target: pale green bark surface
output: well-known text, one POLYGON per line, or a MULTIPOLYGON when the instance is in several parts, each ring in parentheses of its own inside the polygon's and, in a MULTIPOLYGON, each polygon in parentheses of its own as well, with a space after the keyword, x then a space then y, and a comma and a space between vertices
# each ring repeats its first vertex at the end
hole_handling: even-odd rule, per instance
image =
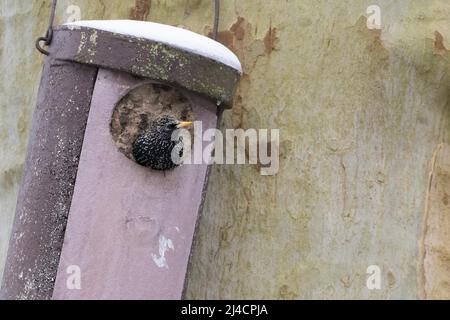
MULTIPOLYGON (((432 290, 423 272, 448 269, 448 255, 445 251, 435 264, 443 263, 442 267, 423 270, 423 224, 429 192, 430 163, 439 144, 449 142, 449 55, 445 47, 450 47, 450 3, 442 0, 319 1, 315 0, 281 1, 222 1, 221 40, 235 51, 243 63, 245 74, 239 88, 234 109, 225 113, 222 128, 272 128, 281 130, 281 163, 278 175, 264 178, 255 166, 218 166, 213 169, 204 211, 201 217, 190 267, 186 294, 188 298, 416 298, 420 296, 443 297, 442 290, 432 290), (381 6, 382 33, 366 28, 366 8, 372 4, 381 6), (382 269, 382 290, 369 291, 366 286, 366 268, 376 264, 382 269)), ((26 143, 43 60, 34 48, 34 38, 44 33, 50 1, 0 0, 1 81, 0 97, 0 267, 5 255, 25 153, 26 143)), ((214 2, 205 0, 101 1, 77 1, 59 0, 57 21, 62 22, 70 17, 69 5, 79 5, 82 19, 125 19, 131 16, 184 27, 203 34, 211 31, 214 2)), ((439 219, 430 219, 428 224, 439 223, 439 219)))
POLYGON ((45 29, 42 18, 45 14, 45 8, 35 5, 33 1, 23 1, 1 0, 0 5, 0 148, 0 277, 1 277, 16 203, 16 199, 21 177, 33 109, 39 83, 42 59, 35 52, 33 43, 39 32, 45 29))

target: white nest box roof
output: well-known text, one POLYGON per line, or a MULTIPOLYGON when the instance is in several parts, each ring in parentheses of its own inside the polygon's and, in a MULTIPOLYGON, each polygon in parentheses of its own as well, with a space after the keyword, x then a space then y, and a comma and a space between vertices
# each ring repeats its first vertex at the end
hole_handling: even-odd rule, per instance
POLYGON ((233 68, 242 73, 241 63, 235 54, 226 47, 218 42, 199 34, 184 29, 162 24, 150 22, 130 20, 86 20, 64 24, 67 26, 72 26, 87 27, 100 30, 151 40, 166 44, 198 55, 203 56, 222 63, 233 68))

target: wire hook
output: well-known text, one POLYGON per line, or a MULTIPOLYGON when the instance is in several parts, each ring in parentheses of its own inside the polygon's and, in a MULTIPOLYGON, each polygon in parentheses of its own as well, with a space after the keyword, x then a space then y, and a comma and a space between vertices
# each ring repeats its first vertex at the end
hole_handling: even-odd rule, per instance
MULTIPOLYGON (((52 3, 49 21, 48 28, 45 36, 37 38, 35 44, 37 50, 43 54, 48 56, 49 52, 41 47, 41 42, 44 42, 45 46, 49 46, 51 44, 53 36, 53 26, 56 12, 57 0, 53 0, 52 3)), ((220 13, 220 0, 215 0, 215 12, 214 23, 213 36, 214 40, 217 40, 218 34, 219 23, 220 13)))
POLYGON ((51 8, 50 16, 47 31, 45 36, 44 37, 40 37, 36 40, 35 45, 36 45, 36 49, 43 54, 48 56, 49 52, 41 47, 41 42, 44 42, 45 46, 49 46, 51 44, 53 36, 53 27, 55 16, 56 10, 57 0, 53 0, 51 8))

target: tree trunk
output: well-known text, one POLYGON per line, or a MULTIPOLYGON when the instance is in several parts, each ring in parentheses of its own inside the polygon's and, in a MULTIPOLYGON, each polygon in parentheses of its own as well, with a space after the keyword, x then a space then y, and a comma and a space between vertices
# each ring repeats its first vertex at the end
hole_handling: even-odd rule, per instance
MULTIPOLYGON (((348 298, 353 299, 378 298, 386 299, 450 298, 450 252, 447 245, 450 239, 450 120, 449 91, 450 4, 437 0, 378 0, 382 30, 368 28, 374 16, 366 11, 372 2, 363 0, 345 0, 251 1, 222 1, 219 40, 233 50, 242 61, 245 74, 239 88, 233 110, 225 112, 221 128, 255 128, 280 129, 280 170, 276 176, 261 176, 258 166, 215 166, 212 171, 205 207, 199 223, 189 269, 186 297, 215 299, 228 298, 304 299, 348 298), (370 290, 366 283, 373 278, 366 272, 371 265, 380 268, 381 289, 370 290)), ((44 32, 50 1, 22 2, 2 0, 0 23, 1 58, 0 159, 0 266, 4 256, 24 154, 29 123, 41 69, 41 60, 33 48, 33 39, 44 32)), ((110 0, 105 7, 102 1, 78 0, 82 19, 145 18, 152 21, 182 26, 205 35, 212 31, 214 12, 213 0, 134 1, 110 0)), ((57 21, 63 22, 70 17, 70 0, 60 0, 57 21)))

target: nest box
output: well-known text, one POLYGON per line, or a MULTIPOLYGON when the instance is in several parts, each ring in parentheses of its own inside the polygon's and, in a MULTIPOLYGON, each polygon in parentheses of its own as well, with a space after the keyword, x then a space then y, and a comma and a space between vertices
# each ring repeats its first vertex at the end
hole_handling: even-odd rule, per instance
POLYGON ((181 299, 198 214, 202 208, 208 175, 208 165, 185 165, 168 172, 155 171, 138 165, 130 154, 133 139, 155 118, 166 113, 185 120, 201 121, 204 129, 215 128, 222 110, 230 107, 242 71, 238 58, 218 42, 183 29, 148 22, 128 21, 81 21, 55 28, 53 39, 44 67, 30 138, 23 180, 21 186, 2 288, 5 299, 181 299))

